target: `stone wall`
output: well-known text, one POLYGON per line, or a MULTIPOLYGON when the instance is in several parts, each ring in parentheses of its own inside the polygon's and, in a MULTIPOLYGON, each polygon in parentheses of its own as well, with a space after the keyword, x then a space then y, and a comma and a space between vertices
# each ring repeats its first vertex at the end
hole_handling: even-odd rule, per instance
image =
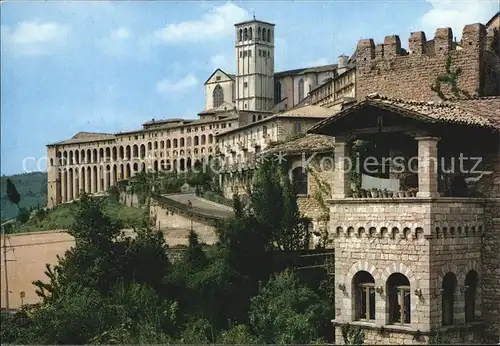
POLYGON ((175 241, 175 245, 187 245, 188 241, 187 237, 191 229, 197 233, 201 242, 208 244, 213 244, 218 240, 215 232, 216 228, 216 224, 206 219, 200 217, 190 216, 180 212, 174 208, 162 207, 153 200, 152 199, 150 207, 150 216, 156 220, 156 228, 166 234, 170 239, 172 245, 175 241))
MULTIPOLYGON (((361 323, 353 323, 352 326, 358 326, 363 327, 365 345, 428 345, 432 342, 436 344, 481 344, 483 341, 483 330, 481 325, 474 325, 464 328, 458 328, 440 331, 441 342, 438 343, 436 333, 422 333, 418 331, 409 331, 402 328, 389 327, 387 328, 373 328, 370 326, 365 326, 361 323)), ((336 344, 343 344, 342 330, 340 326, 335 327, 335 338, 336 344)))
MULTIPOLYGON (((368 95, 375 92, 395 98, 426 100, 432 100, 436 98, 436 93, 430 89, 438 76, 446 72, 445 68, 448 55, 452 58, 451 70, 459 68, 461 72, 458 78, 458 87, 472 96, 477 96, 482 89, 482 96, 492 95, 493 91, 494 79, 498 85, 498 73, 495 77, 485 69, 498 68, 499 55, 487 53, 486 59, 484 55, 487 48, 486 28, 481 23, 464 26, 460 50, 453 41, 453 34, 450 28, 442 28, 437 30, 433 41, 427 41, 424 32, 414 32, 409 39, 409 54, 401 48, 401 42, 397 35, 385 37, 384 43, 375 45, 373 39, 361 40, 357 46, 357 65, 356 84, 358 100, 363 100, 368 95), (491 77, 486 78, 486 74, 491 77)), ((447 96, 451 96, 449 86, 443 84, 443 90, 447 96)))
POLYGON ((471 270, 476 271, 479 276, 475 313, 478 320, 482 316, 481 303, 483 276, 489 275, 482 270, 482 239, 485 233, 485 200, 469 198, 443 198, 432 200, 407 198, 386 200, 382 199, 351 199, 333 200, 330 210, 330 232, 333 236, 335 251, 336 323, 353 323, 355 306, 354 297, 353 276, 360 271, 365 271, 371 274, 375 281, 375 287, 379 289, 375 297, 375 319, 373 323, 360 324, 364 329, 377 327, 399 329, 408 335, 394 339, 396 334, 390 333, 385 343, 413 342, 408 337, 418 331, 429 333, 434 330, 442 328, 441 291, 444 276, 451 271, 458 280, 454 295, 455 299, 453 314, 454 325, 465 326, 465 299, 461 289, 465 284, 465 276, 471 270), (394 273, 400 273, 406 276, 410 284, 411 304, 410 324, 402 326, 389 325, 387 286, 388 278, 394 273))
MULTIPOLYGON (((38 280, 46 281, 45 269, 47 263, 52 265, 57 264, 57 256, 64 256, 65 252, 71 248, 74 244, 74 238, 64 231, 49 231, 45 232, 36 232, 10 235, 6 237, 7 241, 7 268, 9 293, 9 309, 18 309, 22 303, 27 304, 37 303, 39 299, 35 292, 35 287, 32 282, 38 280), (21 300, 20 293, 25 291, 25 297, 21 300)), ((2 261, 1 269, 0 286, 1 307, 6 308, 5 281, 5 266, 2 261)), ((182 243, 167 232, 164 232, 166 243, 170 246, 178 245, 182 243)), ((176 260, 182 251, 182 248, 174 248, 167 249, 170 260, 176 260)), ((126 230, 127 235, 133 236, 133 232, 126 230)), ((3 235, 1 240, 3 245, 5 239, 3 235)), ((183 243, 188 243, 186 238, 183 243)))

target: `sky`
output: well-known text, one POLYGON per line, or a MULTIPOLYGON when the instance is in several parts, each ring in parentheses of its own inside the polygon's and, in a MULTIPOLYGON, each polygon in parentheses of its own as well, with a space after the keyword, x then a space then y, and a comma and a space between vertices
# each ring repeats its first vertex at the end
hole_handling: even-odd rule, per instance
POLYGON ((341 54, 351 55, 359 39, 372 38, 378 43, 387 35, 398 34, 405 48, 411 32, 423 30, 431 40, 437 27, 451 27, 459 40, 464 24, 488 21, 499 9, 498 0, 456 1, 417 0, 401 1, 247 1, 224 2, 206 1, 38 1, 6 1, 1 1, 1 132, 0 171, 2 175, 45 170, 46 144, 68 139, 80 131, 112 133, 140 128, 142 123, 149 120, 177 117, 195 119, 204 106, 204 83, 217 67, 234 74, 235 66, 234 41, 234 24, 252 18, 253 14, 260 20, 275 23, 275 71, 334 63, 341 54))

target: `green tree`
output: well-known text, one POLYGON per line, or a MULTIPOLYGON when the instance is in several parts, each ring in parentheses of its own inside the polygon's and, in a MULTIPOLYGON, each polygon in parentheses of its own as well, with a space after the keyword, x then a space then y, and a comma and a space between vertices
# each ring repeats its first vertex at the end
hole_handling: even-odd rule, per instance
POLYGON ((250 318, 251 327, 266 343, 289 344, 306 344, 319 338, 322 324, 327 317, 325 302, 321 300, 319 296, 310 289, 300 283, 295 274, 290 270, 285 270, 272 278, 251 301, 250 318))
POLYGON ((11 203, 15 204, 19 209, 19 205, 21 198, 21 197, 16 188, 15 184, 9 179, 7 179, 6 182, 6 191, 8 199, 11 203))

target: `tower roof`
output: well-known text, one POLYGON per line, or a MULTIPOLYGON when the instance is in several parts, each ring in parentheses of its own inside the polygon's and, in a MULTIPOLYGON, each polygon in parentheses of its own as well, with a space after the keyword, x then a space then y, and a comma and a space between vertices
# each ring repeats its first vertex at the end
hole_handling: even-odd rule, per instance
POLYGON ((275 26, 275 24, 267 22, 254 19, 246 21, 243 22, 237 23, 236 22, 235 26, 238 26, 251 23, 260 23, 268 25, 275 26))

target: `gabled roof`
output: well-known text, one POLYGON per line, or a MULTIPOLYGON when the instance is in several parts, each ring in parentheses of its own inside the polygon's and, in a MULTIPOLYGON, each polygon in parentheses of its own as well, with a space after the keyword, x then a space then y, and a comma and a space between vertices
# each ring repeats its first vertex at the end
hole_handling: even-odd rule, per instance
POLYGON ((114 140, 116 137, 112 134, 103 133, 85 132, 80 132, 76 134, 70 139, 61 141, 54 143, 46 145, 48 146, 59 145, 74 144, 85 143, 97 141, 114 140))
POLYGON ((441 103, 433 102, 424 102, 396 99, 381 96, 378 94, 371 94, 364 100, 346 109, 341 111, 330 117, 321 121, 311 128, 308 132, 313 133, 321 134, 324 127, 334 123, 339 119, 348 116, 365 107, 374 106, 378 108, 383 109, 405 116, 419 119, 426 122, 433 123, 451 123, 477 127, 490 128, 496 130, 500 130, 500 97, 492 97, 449 101, 441 103))
POLYGON ((280 144, 274 146, 262 152, 262 155, 266 156, 278 153, 284 153, 289 155, 307 153, 318 152, 332 152, 334 149, 334 138, 330 136, 314 134, 307 134, 280 144))
POLYGON ((205 86, 213 76, 219 71, 229 78, 229 79, 233 80, 235 79, 235 75, 226 73, 222 69, 218 68, 210 75, 210 76, 206 81, 204 84, 205 86))

